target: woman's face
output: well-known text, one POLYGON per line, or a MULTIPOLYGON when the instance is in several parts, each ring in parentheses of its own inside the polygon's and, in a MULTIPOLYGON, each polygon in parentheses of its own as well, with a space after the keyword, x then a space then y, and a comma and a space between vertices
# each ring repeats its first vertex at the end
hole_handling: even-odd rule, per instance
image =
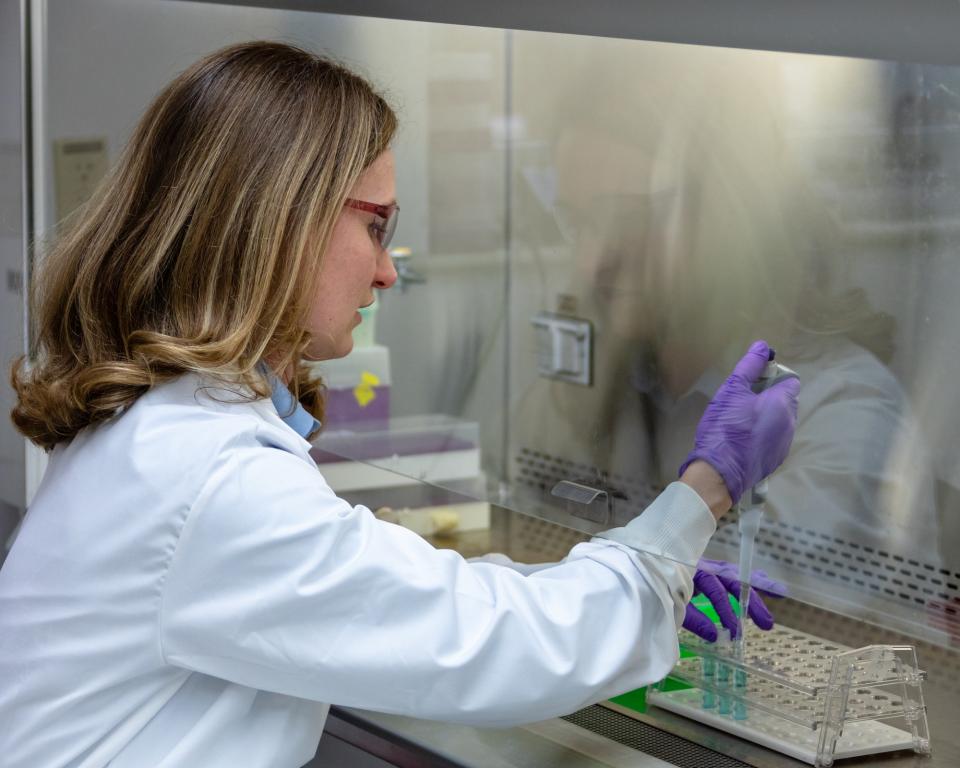
MULTIPOLYGON (((397 276, 391 257, 378 243, 376 228, 384 223, 376 214, 345 206, 341 211, 322 262, 308 317, 308 329, 314 337, 304 353, 307 358, 317 360, 337 358, 347 355, 353 347, 352 331, 362 321, 358 309, 374 302, 374 289, 387 289, 395 283, 397 276)), ((362 174, 349 194, 350 198, 383 205, 396 203, 396 188, 393 153, 387 149, 362 174)))
POLYGON ((658 251, 655 235, 662 223, 657 221, 652 207, 658 198, 650 193, 652 159, 640 148, 623 144, 602 133, 582 127, 565 131, 557 145, 558 216, 570 220, 563 223, 574 252, 575 278, 583 294, 591 297, 602 315, 601 319, 618 337, 635 340, 650 338, 656 334, 656 300, 662 293, 660 262, 669 255, 658 251))

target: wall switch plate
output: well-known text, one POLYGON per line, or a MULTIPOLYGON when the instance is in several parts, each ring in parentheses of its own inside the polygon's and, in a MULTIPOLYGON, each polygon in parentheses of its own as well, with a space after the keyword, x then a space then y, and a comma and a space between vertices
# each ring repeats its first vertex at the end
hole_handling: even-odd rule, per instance
POLYGON ((542 376, 587 386, 592 385, 592 350, 593 328, 588 320, 545 312, 540 312, 531 319, 535 334, 536 355, 538 370, 542 376))
POLYGON ((61 220, 89 199, 108 169, 107 141, 105 137, 93 137, 95 138, 59 140, 54 142, 54 175, 57 221, 61 220))

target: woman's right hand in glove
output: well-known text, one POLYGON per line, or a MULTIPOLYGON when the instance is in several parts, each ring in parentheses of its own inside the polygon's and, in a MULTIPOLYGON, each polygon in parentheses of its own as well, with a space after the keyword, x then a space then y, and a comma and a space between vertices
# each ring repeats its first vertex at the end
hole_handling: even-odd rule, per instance
POLYGON ((680 469, 680 476, 695 461, 701 460, 713 467, 723 480, 733 504, 737 503, 744 491, 771 474, 786 458, 795 431, 800 383, 797 379, 786 379, 759 393, 754 393, 751 387, 761 378, 769 359, 769 348, 765 341, 756 341, 714 395, 697 427, 694 447, 680 469))

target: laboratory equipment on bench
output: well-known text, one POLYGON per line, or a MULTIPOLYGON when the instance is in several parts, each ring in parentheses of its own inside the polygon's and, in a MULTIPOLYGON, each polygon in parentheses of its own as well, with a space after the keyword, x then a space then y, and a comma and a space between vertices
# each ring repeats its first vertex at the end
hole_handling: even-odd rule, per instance
POLYGON ((680 643, 684 656, 667 678, 647 692, 647 703, 728 732, 813 765, 826 768, 839 759, 909 749, 919 754, 930 754, 930 738, 922 686, 925 674, 918 666, 915 647, 907 645, 873 645, 855 649, 827 641, 809 634, 780 625, 767 632, 750 629, 750 644, 741 657, 728 640, 709 643, 685 631, 680 643))

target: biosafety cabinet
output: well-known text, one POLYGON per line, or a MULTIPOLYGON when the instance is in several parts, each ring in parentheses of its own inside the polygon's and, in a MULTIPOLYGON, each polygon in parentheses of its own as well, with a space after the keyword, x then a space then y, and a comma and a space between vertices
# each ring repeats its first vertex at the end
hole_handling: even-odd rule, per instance
MULTIPOLYGON (((157 89, 199 56, 234 41, 275 38, 331 55, 371 79, 396 108, 402 125, 395 143, 401 221, 392 252, 400 278, 365 315, 348 358, 315 364, 328 387, 328 418, 313 454, 328 481, 344 496, 469 557, 496 550, 522 562, 552 562, 593 533, 629 522, 676 476, 709 398, 753 338, 766 338, 802 381, 796 438, 789 459, 769 480, 753 563, 787 586, 790 596, 773 604, 779 635, 747 637, 761 666, 730 666, 731 686, 749 672, 742 697, 722 686, 724 658, 690 640, 673 684, 531 727, 496 733, 335 708, 321 750, 366 764, 511 766, 586 765, 787 766, 869 754, 869 765, 960 765, 955 713, 960 699, 960 412, 960 49, 954 44, 960 9, 942 2, 806 4, 672 2, 598 3, 181 2, 177 0, 3 0, 3 161, 4 331, 6 358, 26 347, 19 296, 56 223, 84 202, 157 89), (814 743, 813 753, 784 748, 801 738, 776 719, 785 713, 814 743), (906 736, 889 742, 873 726, 898 727, 906 736), (687 710, 663 700, 686 690, 687 710), (836 742, 826 757, 819 737, 827 731, 836 742)), ((3 501, 11 519, 28 504, 43 462, 5 427, 3 501)), ((709 557, 737 561, 741 545, 735 511, 710 543, 709 557)))

